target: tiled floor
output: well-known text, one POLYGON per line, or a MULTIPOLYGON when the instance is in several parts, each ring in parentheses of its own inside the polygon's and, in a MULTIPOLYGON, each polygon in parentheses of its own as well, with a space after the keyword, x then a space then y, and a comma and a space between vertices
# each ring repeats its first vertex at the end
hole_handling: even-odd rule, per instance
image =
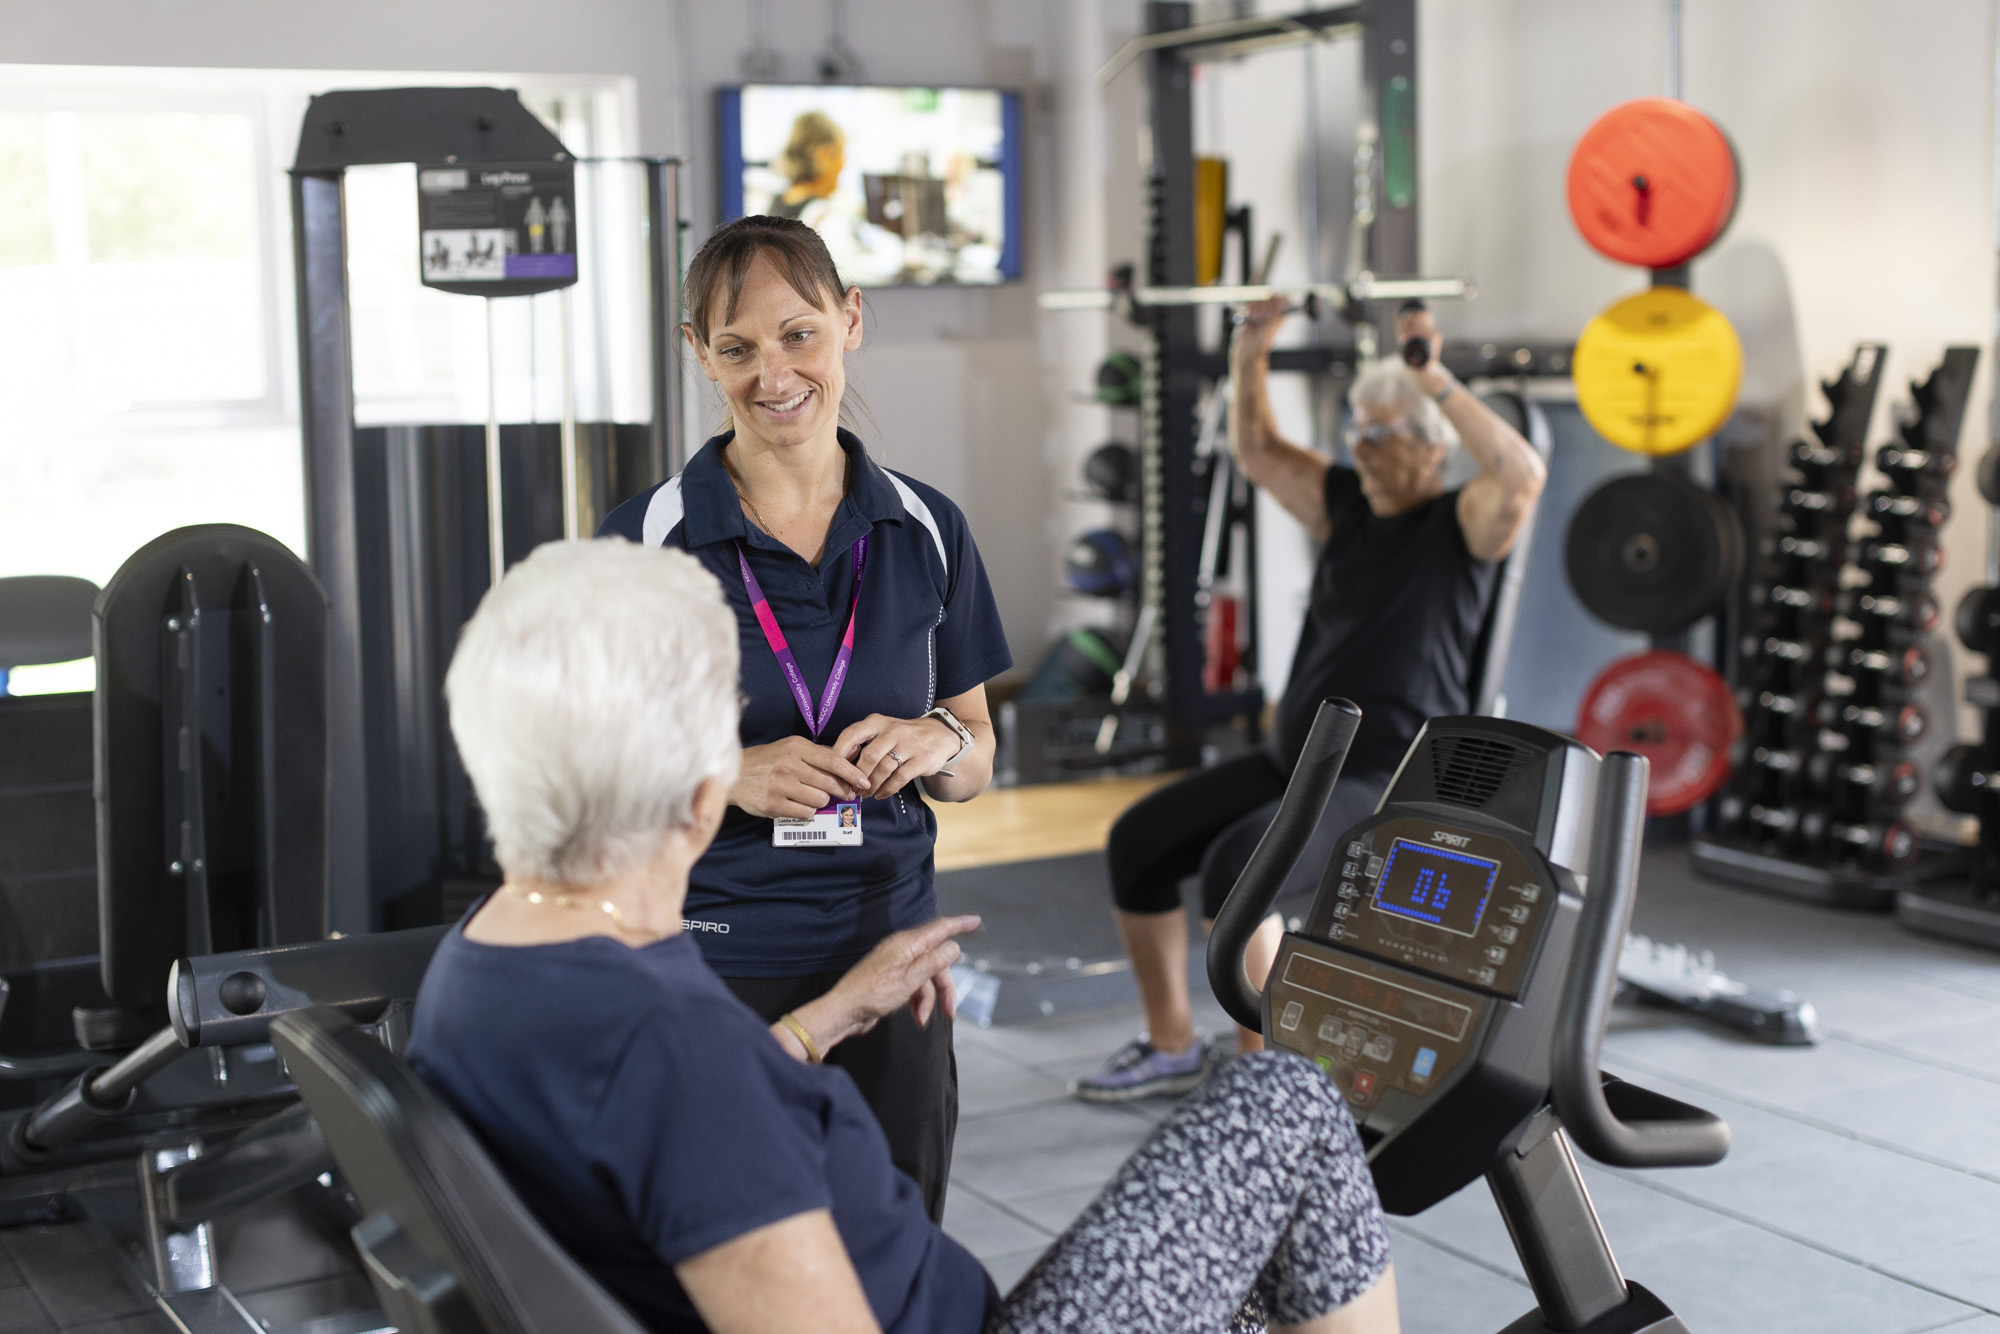
MULTIPOLYGON (((1613 1072, 1715 1111, 1731 1122, 1735 1146, 1718 1167, 1640 1173, 1585 1167, 1606 1232, 1627 1275, 1661 1295, 1697 1334, 2000 1334, 2000 956, 1910 935, 1885 918, 1834 912, 1718 887, 1690 876, 1676 851, 1649 852, 1635 930, 1715 950, 1723 970, 1757 985, 1792 988, 1816 1004, 1830 1035, 1817 1049, 1770 1049, 1662 1012, 1620 1008, 1605 1048, 1613 1072)), ((1137 1012, 1130 1007, 1009 1028, 958 1030, 962 1115, 946 1225, 1007 1287, 1086 1202, 1171 1104, 1095 1107, 1070 1101, 1064 1088, 1137 1030, 1137 1012)), ((1406 1332, 1455 1334, 1498 1329, 1533 1306, 1507 1234, 1483 1184, 1474 1186, 1421 1215, 1392 1221, 1406 1332)), ((1204 999, 1198 1021, 1222 1033, 1226 1016, 1204 999)))

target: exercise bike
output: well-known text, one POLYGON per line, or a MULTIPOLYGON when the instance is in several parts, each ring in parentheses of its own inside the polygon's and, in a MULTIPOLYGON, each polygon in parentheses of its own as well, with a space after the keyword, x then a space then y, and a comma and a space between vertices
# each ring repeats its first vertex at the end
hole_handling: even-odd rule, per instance
POLYGON ((1300 929, 1286 934, 1262 993, 1245 974, 1245 950, 1309 838, 1338 776, 1361 717, 1352 703, 1323 702, 1277 815, 1218 916, 1206 957, 1214 993, 1236 1021, 1316 1063, 1349 1102, 1386 1212, 1413 1216, 1483 1176, 1488 1181, 1538 1303, 1502 1334, 1689 1334, 1660 1298, 1620 1274, 1579 1171, 1571 1145, 1611 1167, 1650 1168, 1715 1164, 1729 1149, 1729 1127, 1710 1113, 1600 1073, 1601 1042, 1636 891, 1648 762, 1625 752, 1601 757, 1572 739, 1518 722, 1474 716, 1431 719, 1413 742, 1375 813, 1345 833, 1300 929))

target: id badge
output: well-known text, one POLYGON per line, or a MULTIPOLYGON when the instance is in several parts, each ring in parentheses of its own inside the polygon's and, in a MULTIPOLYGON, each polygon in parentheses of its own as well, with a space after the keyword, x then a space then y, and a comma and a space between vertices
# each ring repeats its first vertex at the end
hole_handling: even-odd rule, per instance
POLYGON ((860 846, 863 842, 859 801, 836 802, 819 810, 811 818, 774 817, 772 839, 773 847, 827 847, 860 846))

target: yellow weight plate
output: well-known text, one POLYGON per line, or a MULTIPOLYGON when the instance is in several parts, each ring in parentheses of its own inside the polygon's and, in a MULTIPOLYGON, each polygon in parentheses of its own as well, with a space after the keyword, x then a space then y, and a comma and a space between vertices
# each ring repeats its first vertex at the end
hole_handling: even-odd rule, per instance
POLYGON ((1721 427, 1735 404, 1741 376, 1741 348, 1733 328, 1719 311, 1680 288, 1656 287, 1620 301, 1600 313, 1585 328, 1575 347, 1573 373, 1580 409, 1604 439, 1621 448, 1648 455, 1674 454, 1694 445, 1721 427))

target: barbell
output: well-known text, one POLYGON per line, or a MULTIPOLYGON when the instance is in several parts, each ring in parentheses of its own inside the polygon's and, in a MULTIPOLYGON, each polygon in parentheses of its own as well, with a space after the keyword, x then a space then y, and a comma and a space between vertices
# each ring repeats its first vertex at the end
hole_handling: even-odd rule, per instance
POLYGON ((1246 305, 1282 295, 1302 305, 1310 300, 1344 308, 1352 301, 1473 299, 1477 291, 1475 283, 1460 277, 1379 278, 1365 272, 1348 284, 1327 282, 1289 285, 1257 284, 1191 286, 1116 284, 1102 288, 1047 291, 1037 295, 1038 307, 1052 311, 1108 310, 1128 305, 1134 308, 1191 307, 1218 305, 1246 305))

